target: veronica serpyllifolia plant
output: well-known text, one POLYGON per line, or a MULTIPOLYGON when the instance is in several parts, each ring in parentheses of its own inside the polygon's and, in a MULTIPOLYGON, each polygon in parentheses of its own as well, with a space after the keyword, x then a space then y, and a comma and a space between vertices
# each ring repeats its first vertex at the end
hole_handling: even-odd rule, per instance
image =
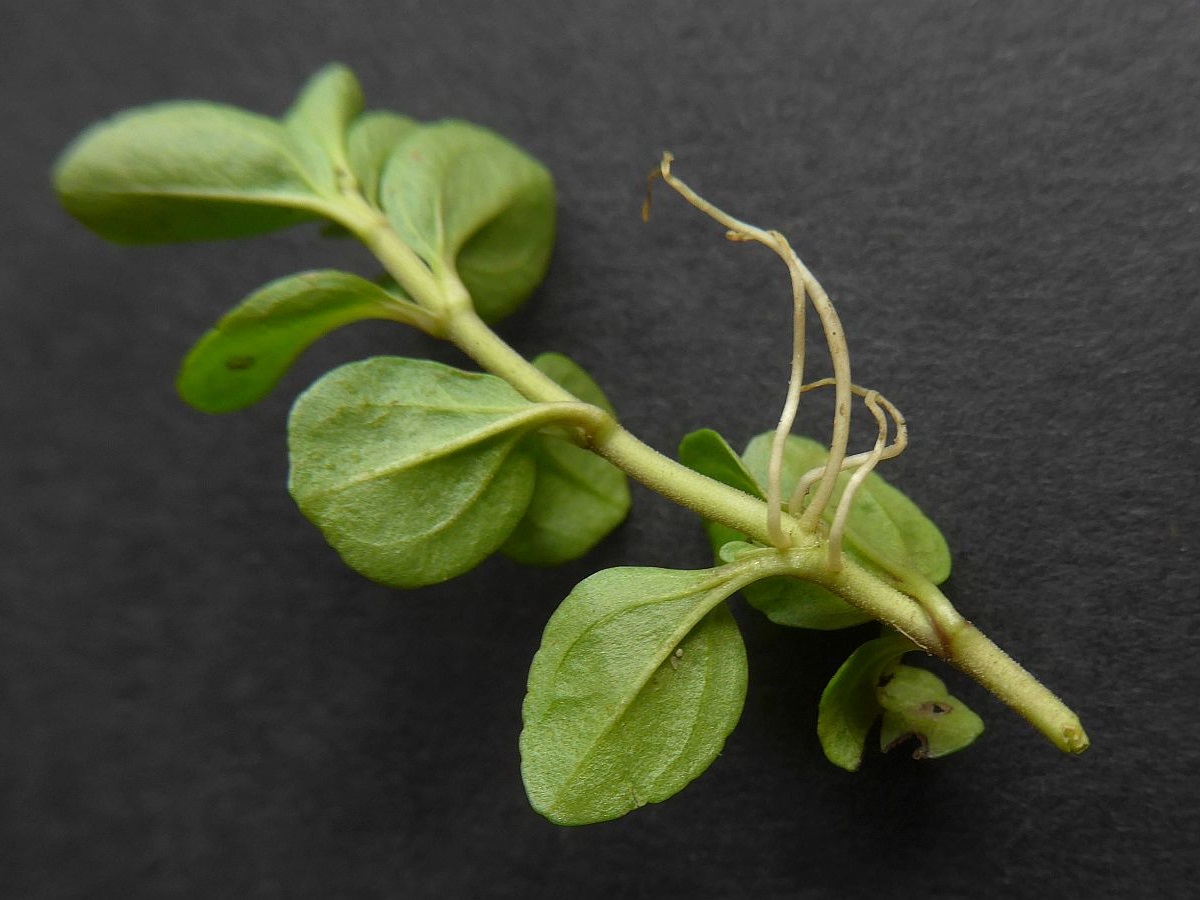
POLYGON ((974 677, 1065 752, 1081 753, 1089 744, 1078 719, 1065 705, 958 613, 937 586, 950 575, 950 554, 941 533, 917 507, 873 470, 907 446, 906 420, 884 395, 853 383, 846 338, 831 300, 782 235, 739 221, 702 198, 673 174, 668 153, 652 174, 725 229, 729 240, 762 243, 782 260, 790 277, 794 330, 791 376, 778 425, 736 453, 715 430, 685 436, 676 462, 627 432, 595 382, 564 354, 547 353, 526 362, 489 327, 527 299, 546 273, 555 231, 555 188, 547 169, 493 132, 459 120, 422 123, 387 111, 364 111, 359 83, 347 68, 334 64, 317 73, 278 120, 214 102, 173 102, 130 110, 89 128, 59 160, 53 179, 63 206, 89 228, 118 243, 143 243, 246 237, 311 221, 353 236, 371 249, 384 271, 373 280, 337 270, 309 271, 272 281, 236 305, 191 349, 178 375, 178 391, 187 402, 210 413, 240 410, 265 396, 304 349, 328 331, 364 319, 388 319, 452 342, 485 371, 479 374, 416 358, 375 357, 327 373, 297 398, 289 419, 290 493, 349 566, 386 586, 416 588, 454 578, 498 551, 529 565, 551 565, 580 557, 624 520, 630 505, 627 475, 700 515, 716 556, 713 567, 696 571, 635 567, 605 569, 580 582, 550 619, 530 671, 520 746, 524 781, 533 807, 556 823, 581 824, 611 819, 676 793, 711 764, 740 716, 747 682, 746 650, 726 601, 736 593, 780 625, 828 631, 878 620, 883 632, 854 651, 824 688, 816 732, 829 760, 856 770, 876 721, 883 750, 915 738, 918 756, 937 757, 962 749, 980 734, 983 723, 930 672, 904 664, 907 654, 933 654, 974 677), (791 435, 800 398, 812 390, 832 390, 835 410, 828 444, 791 435), (832 376, 805 382, 805 319, 811 303, 832 359, 832 376), (873 447, 849 451, 851 412, 859 401, 878 428, 873 447))

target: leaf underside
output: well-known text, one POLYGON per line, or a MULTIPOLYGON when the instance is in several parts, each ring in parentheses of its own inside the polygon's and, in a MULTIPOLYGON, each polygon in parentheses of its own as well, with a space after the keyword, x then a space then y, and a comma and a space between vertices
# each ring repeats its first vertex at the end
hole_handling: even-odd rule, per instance
POLYGON ((301 143, 277 120, 221 104, 186 101, 152 105, 123 112, 86 130, 66 151, 54 170, 55 189, 66 210, 105 238, 122 243, 150 243, 242 237, 272 231, 315 218, 326 206, 319 192, 320 176, 313 171, 301 143))
POLYGON ((176 384, 182 399, 204 412, 232 412, 250 406, 267 395, 300 354, 318 338, 344 325, 367 319, 400 319, 402 299, 355 275, 336 271, 311 271, 276 280, 252 294, 220 320, 191 350, 183 362, 176 384))
POLYGON ((733 590, 719 569, 690 572, 642 568, 620 568, 601 571, 577 585, 552 617, 530 671, 521 744, 523 778, 533 807, 556 824, 575 825, 608 820, 677 793, 712 763, 741 714, 747 680, 744 644, 723 599, 733 590))
POLYGON ((535 462, 521 439, 528 427, 528 413, 534 406, 498 377, 463 372, 434 362, 380 356, 341 367, 324 376, 298 399, 289 420, 290 490, 304 514, 316 524, 349 565, 370 578, 395 587, 413 587, 444 581, 470 569, 498 549, 523 515, 534 487, 535 462))

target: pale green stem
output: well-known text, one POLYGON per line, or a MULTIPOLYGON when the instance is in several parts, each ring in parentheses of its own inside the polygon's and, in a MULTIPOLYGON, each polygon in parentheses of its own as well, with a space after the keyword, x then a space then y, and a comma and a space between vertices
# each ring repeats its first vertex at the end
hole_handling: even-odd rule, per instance
MULTIPOLYGON (((770 543, 762 501, 688 468, 648 446, 617 423, 606 433, 592 435, 588 447, 651 489, 711 520, 720 521, 762 543, 770 543)), ((457 310, 448 324, 447 338, 487 370, 507 380, 528 399, 539 401, 571 401, 577 399, 535 368, 501 339, 472 310, 457 310)), ((790 530, 795 529, 795 522, 788 517, 783 525, 790 530)))
POLYGON ((446 304, 444 288, 427 265, 396 233, 383 213, 373 208, 359 194, 345 194, 335 212, 337 221, 353 232, 374 254, 418 306, 426 310, 434 317, 438 330, 429 332, 432 336, 441 337, 446 304))

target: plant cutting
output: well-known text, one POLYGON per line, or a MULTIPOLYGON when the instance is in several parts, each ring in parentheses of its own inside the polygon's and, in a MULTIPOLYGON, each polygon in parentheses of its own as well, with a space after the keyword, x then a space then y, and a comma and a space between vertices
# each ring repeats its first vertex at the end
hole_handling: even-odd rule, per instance
POLYGON ((629 476, 701 516, 715 560, 702 570, 637 567, 607 568, 580 582, 551 617, 530 670, 521 737, 522 774, 533 808, 557 824, 583 824, 611 819, 678 792, 711 765, 740 716, 747 684, 746 650, 727 602, 736 594, 781 626, 823 630, 881 624, 832 676, 820 699, 816 730, 827 758, 844 769, 857 770, 876 725, 882 749, 910 744, 918 757, 942 757, 974 742, 983 724, 933 673, 909 663, 923 655, 936 656, 976 679, 1066 753, 1081 753, 1089 743, 1076 714, 958 613, 938 587, 950 573, 950 552, 936 525, 874 470, 907 446, 907 424, 895 404, 852 380, 849 348, 833 303, 781 233, 747 224, 711 204, 676 176, 668 153, 650 176, 721 226, 731 241, 760 243, 779 257, 789 277, 794 334, 791 373, 778 423, 738 453, 714 430, 700 430, 683 438, 676 459, 658 452, 626 430, 596 382, 568 356, 553 351, 526 361, 491 328, 528 298, 547 272, 555 231, 555 186, 544 166, 487 129, 455 120, 420 123, 396 113, 364 109, 358 81, 344 65, 318 71, 280 119, 212 102, 172 102, 130 110, 89 128, 65 151, 54 172, 55 189, 68 212, 105 238, 130 244, 247 237, 311 221, 365 243, 382 266, 376 277, 318 269, 278 279, 251 293, 201 338, 184 360, 176 383, 183 400, 208 413, 240 410, 265 397, 306 347, 335 328, 364 319, 391 320, 453 343, 483 371, 468 371, 429 361, 385 356, 349 363, 324 375, 296 399, 288 420, 289 493, 349 566, 383 585, 412 589, 449 580, 498 552, 530 565, 553 565, 583 556, 623 521, 630 507, 629 476), (834 411, 826 443, 791 434, 800 401, 813 390, 833 393, 834 411), (832 374, 806 381, 806 323, 810 306, 829 351, 832 374), (856 409, 876 425, 874 445, 853 451, 850 424, 856 409))

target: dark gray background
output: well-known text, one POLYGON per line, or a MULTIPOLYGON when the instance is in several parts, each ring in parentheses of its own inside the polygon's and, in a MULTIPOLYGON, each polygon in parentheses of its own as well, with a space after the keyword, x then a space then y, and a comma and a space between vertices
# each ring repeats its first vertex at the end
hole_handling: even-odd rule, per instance
MULTIPOLYGON (((1197 881, 1197 447, 1200 244, 1200 5, 1157 2, 486 3, 108 2, 0 5, 0 310, 0 817, 0 894, 6 897, 1187 897, 1197 881), (277 114, 306 76, 332 58, 356 67, 372 103, 427 118, 456 115, 494 127, 546 162, 560 182, 561 234, 546 287, 501 330, 520 351, 564 350, 592 370, 636 433, 668 451, 687 430, 715 424, 738 445, 774 421, 787 375, 786 274, 764 250, 724 245, 717 230, 664 193, 649 227, 637 220, 644 176, 665 147, 677 153, 679 174, 742 218, 786 232, 841 306, 860 381, 884 390, 912 422, 912 449, 886 472, 942 526, 956 554, 950 598, 1079 710, 1095 745, 1082 759, 1066 759, 964 677, 948 677, 989 723, 977 747, 937 764, 876 755, 853 777, 825 763, 814 735, 815 703, 825 680, 868 630, 828 635, 780 630, 739 604, 752 670, 745 714, 721 759, 678 798, 605 825, 564 831, 530 812, 520 783, 517 739, 525 675, 546 618, 575 582, 603 565, 707 565, 705 544, 692 516, 639 489, 631 521, 584 562, 539 572, 498 559, 445 586, 401 595, 347 571, 287 499, 283 425, 290 398, 330 365, 375 353, 456 354, 395 327, 356 325, 315 347, 266 404, 220 419, 187 410, 171 391, 177 360, 222 311, 263 281, 306 267, 367 267, 366 255, 303 230, 236 244, 124 249, 103 244, 56 208, 46 178, 55 155, 84 125, 124 107, 166 98, 205 97, 277 114)), ((825 415, 814 402, 802 425, 817 431, 825 415)))

